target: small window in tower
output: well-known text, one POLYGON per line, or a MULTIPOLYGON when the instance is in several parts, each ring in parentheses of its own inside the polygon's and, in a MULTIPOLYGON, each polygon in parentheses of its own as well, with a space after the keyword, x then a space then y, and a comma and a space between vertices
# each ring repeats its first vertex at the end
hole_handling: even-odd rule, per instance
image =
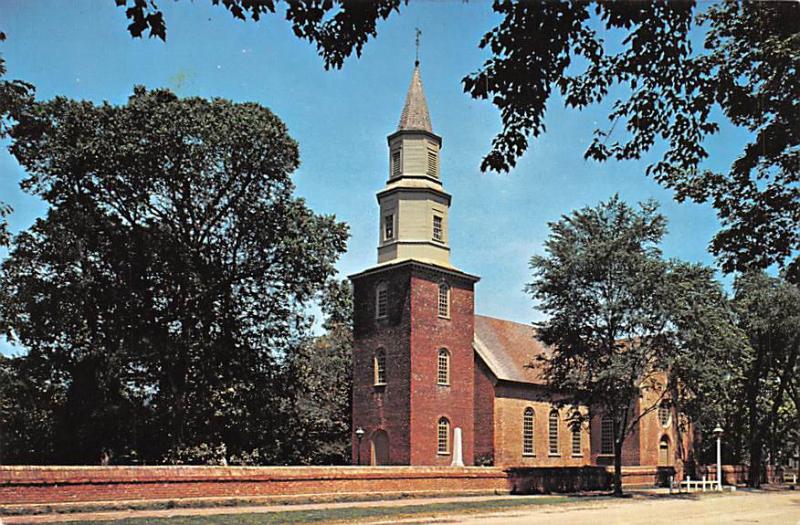
POLYGON ((436 177, 437 175, 437 155, 435 151, 428 150, 428 164, 427 173, 429 176, 436 177))
POLYGON ((580 425, 577 425, 572 428, 572 456, 577 457, 582 456, 582 446, 581 429, 580 425))
POLYGON ((443 226, 442 217, 434 215, 433 218, 433 239, 437 241, 442 241, 443 237, 443 226))
POLYGON ((388 314, 388 288, 386 283, 380 283, 376 289, 376 318, 385 318, 388 314))
POLYGON ((668 402, 664 401, 659 405, 658 410, 658 417, 660 424, 664 427, 668 427, 671 421, 671 415, 670 408, 668 402))
POLYGON ((399 149, 397 149, 392 151, 392 177, 399 177, 401 173, 401 168, 400 164, 401 160, 401 153, 399 149))
POLYGON ((549 455, 557 455, 559 452, 559 415, 558 411, 554 409, 549 413, 549 441, 548 439, 549 447, 549 455))
POLYGON ((374 384, 377 386, 381 386, 386 384, 386 358, 385 351, 381 349, 376 352, 374 358, 374 384))
POLYGON ((438 316, 441 318, 449 318, 449 313, 450 287, 445 283, 440 283, 438 291, 438 316))
POLYGON ((614 433, 615 435, 614 423, 611 417, 607 416, 603 416, 601 423, 601 435, 600 454, 609 455, 614 453, 614 433))
POLYGON ((443 385, 445 386, 450 384, 450 373, 449 375, 450 367, 450 353, 445 349, 443 348, 438 351, 438 368, 437 381, 439 385, 443 385))
POLYGON ((534 409, 529 407, 525 409, 523 417, 523 455, 530 456, 534 455, 534 409))
POLYGON ((437 429, 437 453, 440 455, 448 455, 450 452, 450 424, 447 418, 443 417, 439 419, 437 429))
POLYGON ((384 240, 389 240, 394 238, 394 214, 387 214, 384 218, 384 240))

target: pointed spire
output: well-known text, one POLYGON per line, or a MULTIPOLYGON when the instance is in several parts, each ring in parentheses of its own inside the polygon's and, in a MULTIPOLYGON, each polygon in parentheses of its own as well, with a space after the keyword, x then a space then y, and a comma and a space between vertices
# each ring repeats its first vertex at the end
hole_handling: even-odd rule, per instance
POLYGON ((420 76, 418 64, 415 67, 398 127, 398 130, 420 130, 427 131, 432 133, 432 126, 420 76))

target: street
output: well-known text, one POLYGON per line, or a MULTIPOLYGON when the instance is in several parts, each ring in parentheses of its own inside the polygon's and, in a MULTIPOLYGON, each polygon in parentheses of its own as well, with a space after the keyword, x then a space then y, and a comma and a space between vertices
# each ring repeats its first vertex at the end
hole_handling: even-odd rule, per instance
POLYGON ((678 499, 670 498, 646 500, 605 501, 601 504, 592 504, 570 507, 550 507, 546 509, 535 509, 478 517, 466 517, 455 522, 473 525, 536 525, 540 524, 577 525, 617 525, 672 525, 685 523, 695 525, 715 525, 735 523, 769 525, 800 525, 800 493, 788 492, 770 492, 750 493, 741 491, 734 494, 701 497, 697 499, 678 499))

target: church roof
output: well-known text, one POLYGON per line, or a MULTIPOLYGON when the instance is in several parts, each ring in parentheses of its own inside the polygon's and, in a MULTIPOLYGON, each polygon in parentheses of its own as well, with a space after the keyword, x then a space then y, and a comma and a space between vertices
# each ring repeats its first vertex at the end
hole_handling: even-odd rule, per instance
POLYGON ((548 351, 546 347, 534 337, 535 329, 530 325, 478 315, 474 315, 474 349, 496 377, 500 380, 539 384, 545 384, 541 366, 534 361, 537 356, 546 355, 548 351))
POLYGON ((424 93, 418 66, 415 66, 405 103, 398 126, 398 130, 420 130, 432 133, 432 125, 424 93))

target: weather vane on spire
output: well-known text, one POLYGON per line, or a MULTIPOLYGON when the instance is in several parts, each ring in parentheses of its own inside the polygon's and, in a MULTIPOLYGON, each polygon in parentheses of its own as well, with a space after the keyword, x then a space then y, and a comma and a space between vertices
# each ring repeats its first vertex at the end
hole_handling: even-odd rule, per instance
POLYGON ((419 28, 415 28, 415 33, 416 53, 415 66, 419 66, 419 55, 420 37, 422 33, 420 29, 419 28))

